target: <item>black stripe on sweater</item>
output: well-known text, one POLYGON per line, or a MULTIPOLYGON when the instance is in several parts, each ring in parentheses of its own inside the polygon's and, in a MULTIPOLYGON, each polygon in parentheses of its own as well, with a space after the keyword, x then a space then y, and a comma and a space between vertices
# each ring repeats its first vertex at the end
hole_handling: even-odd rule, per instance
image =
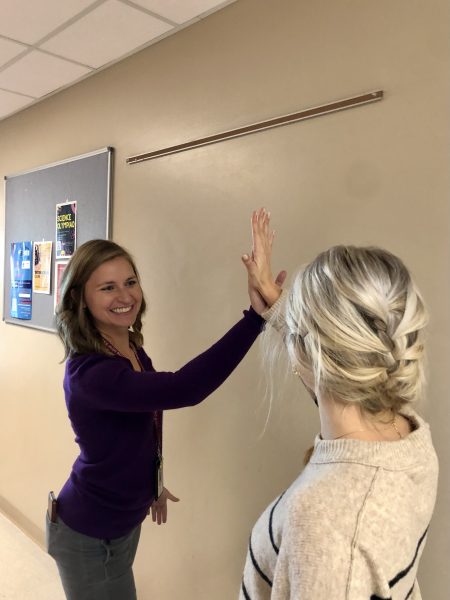
MULTIPOLYGON (((375 595, 371 595, 370 600, 392 600, 392 597, 386 598, 382 598, 377 595, 373 594, 375 595)), ((411 596, 414 590, 415 585, 415 581, 413 585, 405 597, 405 600, 408 600, 411 596)))
MULTIPOLYGON (((413 559, 409 565, 404 569, 397 574, 394 578, 389 581, 389 587, 392 589, 400 580, 406 576, 414 565, 418 555, 418 553, 428 531, 428 526, 427 528, 419 540, 416 549, 413 559)), ((375 594, 370 596, 370 600, 392 600, 392 598, 382 598, 375 594)), ((408 600, 411 596, 414 589, 415 581, 413 585, 409 591, 404 600, 408 600)))
POLYGON ((413 585, 414 586, 412 586, 407 595, 405 598, 405 600, 409 600, 407 599, 410 598, 413 592, 415 585, 415 581, 413 585))
POLYGON ((391 588, 400 580, 407 575, 413 566, 415 562, 421 545, 428 531, 428 526, 427 528, 421 537, 417 545, 415 553, 413 559, 409 565, 405 569, 401 571, 388 583, 391 588))
POLYGON ((251 600, 250 595, 249 595, 244 583, 244 581, 242 581, 242 591, 244 595, 245 600, 251 600))
POLYGON ((249 545, 249 551, 252 562, 254 567, 263 580, 267 582, 270 587, 272 587, 272 582, 264 573, 259 566, 255 558, 252 547, 251 541, 251 537, 250 536, 249 545))
POLYGON ((275 542, 273 534, 273 516, 275 509, 282 498, 284 494, 284 493, 280 495, 280 496, 272 508, 270 513, 269 524, 269 533, 271 542, 274 549, 274 550, 278 556, 279 553, 279 549, 275 542))

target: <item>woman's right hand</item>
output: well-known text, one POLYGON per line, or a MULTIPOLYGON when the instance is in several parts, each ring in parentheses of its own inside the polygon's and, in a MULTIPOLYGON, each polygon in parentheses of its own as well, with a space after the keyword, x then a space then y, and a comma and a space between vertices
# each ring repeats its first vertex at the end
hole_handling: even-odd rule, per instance
POLYGON ((252 231, 252 250, 251 255, 243 254, 242 260, 247 269, 248 279, 248 291, 253 309, 259 314, 263 312, 277 301, 281 293, 281 288, 286 278, 287 272, 282 270, 274 281, 271 270, 271 257, 274 232, 270 230, 270 214, 263 207, 252 213, 251 225, 252 231))
POLYGON ((162 492, 158 499, 154 500, 151 506, 152 520, 159 525, 167 522, 167 501, 170 500, 173 502, 179 502, 179 498, 175 497, 171 492, 164 487, 162 492))

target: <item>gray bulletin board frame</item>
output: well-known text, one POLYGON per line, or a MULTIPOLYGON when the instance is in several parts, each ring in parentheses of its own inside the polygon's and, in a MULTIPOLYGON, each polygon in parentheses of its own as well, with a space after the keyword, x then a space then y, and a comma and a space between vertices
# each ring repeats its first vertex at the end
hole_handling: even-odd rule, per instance
POLYGON ((111 229, 113 148, 107 147, 92 152, 5 177, 5 253, 3 319, 6 323, 24 326, 55 333, 54 314, 54 283, 56 244, 56 204, 77 201, 76 237, 76 247, 91 239, 110 239, 111 229), (12 242, 33 241, 53 241, 51 275, 52 279, 51 294, 32 293, 32 318, 28 320, 17 319, 10 316, 10 250, 12 242))

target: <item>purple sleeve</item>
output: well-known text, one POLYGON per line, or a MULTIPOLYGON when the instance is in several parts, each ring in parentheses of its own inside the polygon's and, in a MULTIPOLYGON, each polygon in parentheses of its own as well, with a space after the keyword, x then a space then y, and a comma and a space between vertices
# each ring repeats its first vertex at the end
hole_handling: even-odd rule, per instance
POLYGON ((81 355, 70 359, 66 372, 65 387, 74 401, 85 403, 94 408, 116 411, 133 412, 143 412, 172 409, 198 404, 220 386, 242 360, 258 336, 265 321, 251 309, 244 312, 244 317, 229 330, 223 337, 207 350, 175 372, 134 372, 128 359, 97 354, 81 355))

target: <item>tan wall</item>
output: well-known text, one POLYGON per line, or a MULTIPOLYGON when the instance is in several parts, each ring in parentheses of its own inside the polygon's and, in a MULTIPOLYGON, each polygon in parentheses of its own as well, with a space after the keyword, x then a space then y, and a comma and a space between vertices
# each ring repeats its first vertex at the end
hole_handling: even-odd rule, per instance
MULTIPOLYGON (((278 235, 274 267, 292 269, 332 243, 380 244, 400 254, 412 268, 431 308, 429 401, 423 412, 431 422, 441 462, 440 495, 421 569, 421 586, 426 600, 447 600, 449 587, 448 459, 449 450, 448 389, 449 324, 448 253, 449 20, 447 1, 422 2, 407 0, 240 0, 219 13, 0 124, 0 174, 6 175, 110 145, 116 148, 113 235, 137 256, 150 306, 145 327, 146 347, 158 368, 175 369, 227 330, 247 304, 245 274, 238 257, 249 248, 249 217, 252 207, 270 206, 278 235), (387 97, 380 103, 133 166, 126 166, 125 157, 378 88, 384 89, 387 97)), ((319 423, 310 402, 295 385, 277 399, 266 433, 260 438, 267 408, 263 403, 257 347, 227 383, 201 406, 167 414, 165 433, 167 484, 183 501, 170 512, 170 523, 160 529, 146 521, 135 571, 141 598, 165 600, 227 600, 236 597, 250 527, 263 507, 296 477, 304 450, 310 443, 319 423)), ((2 323, 0 327, 0 368, 1 386, 0 487, 1 507, 41 541, 47 489, 60 489, 77 452, 66 416, 62 391, 62 350, 56 336, 2 323)))

